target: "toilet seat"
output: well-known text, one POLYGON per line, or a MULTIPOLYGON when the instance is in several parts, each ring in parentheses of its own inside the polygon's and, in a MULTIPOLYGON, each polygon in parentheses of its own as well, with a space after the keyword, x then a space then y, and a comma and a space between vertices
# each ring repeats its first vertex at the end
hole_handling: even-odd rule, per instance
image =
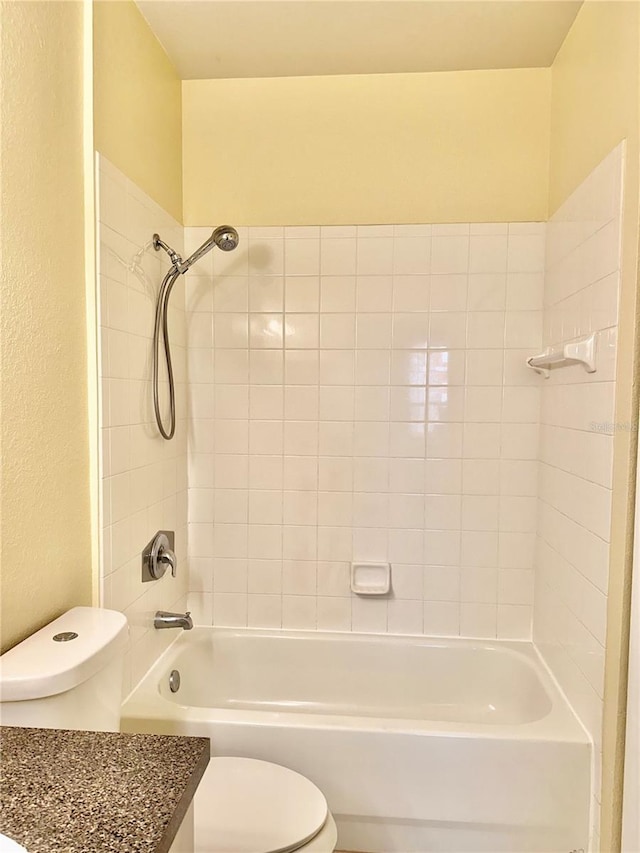
MULTIPOLYGON (((206 839, 206 853, 287 853, 298 850, 320 834, 329 817, 328 807, 323 794, 309 779, 287 768, 268 762, 252 759, 232 757, 216 757, 211 760, 196 794, 196 815, 197 835, 206 839)), ((203 847, 197 837, 197 848, 203 847)))

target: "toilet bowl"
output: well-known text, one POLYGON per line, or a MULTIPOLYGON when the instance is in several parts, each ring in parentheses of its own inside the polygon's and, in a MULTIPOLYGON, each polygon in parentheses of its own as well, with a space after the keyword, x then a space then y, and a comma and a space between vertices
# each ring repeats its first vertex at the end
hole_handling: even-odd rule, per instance
POLYGON ((213 757, 195 795, 195 853, 290 853, 295 850, 304 853, 334 853, 337 841, 337 829, 323 794, 309 779, 287 768, 271 763, 253 759, 233 757, 213 757))

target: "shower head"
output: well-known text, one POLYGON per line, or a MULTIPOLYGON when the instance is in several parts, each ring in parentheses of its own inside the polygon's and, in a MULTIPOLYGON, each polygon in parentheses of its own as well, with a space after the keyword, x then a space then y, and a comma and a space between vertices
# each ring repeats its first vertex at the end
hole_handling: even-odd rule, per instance
POLYGON ((230 226, 225 225, 217 228, 213 233, 211 239, 213 239, 218 248, 225 252, 234 250, 237 246, 239 242, 239 236, 237 230, 230 226))
POLYGON ((226 252, 234 250, 237 246, 239 241, 239 236, 237 231, 231 226, 224 225, 219 227, 214 230, 208 240, 193 253, 188 259, 183 262, 181 272, 185 272, 204 255, 212 249, 214 245, 226 252))
POLYGON ((223 225, 215 229, 207 240, 190 257, 185 260, 161 239, 158 234, 153 234, 153 245, 157 252, 161 249, 167 252, 176 270, 181 274, 185 274, 191 266, 212 249, 214 245, 226 252, 234 250, 239 242, 238 232, 231 226, 223 225))

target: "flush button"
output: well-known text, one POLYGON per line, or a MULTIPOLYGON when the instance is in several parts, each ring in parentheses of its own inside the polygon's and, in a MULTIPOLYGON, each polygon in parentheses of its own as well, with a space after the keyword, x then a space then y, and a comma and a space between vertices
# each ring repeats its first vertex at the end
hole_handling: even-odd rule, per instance
POLYGON ((73 640, 79 636, 76 632, 69 631, 65 631, 67 632, 62 632, 57 634, 53 636, 53 640, 57 642, 65 642, 73 640))

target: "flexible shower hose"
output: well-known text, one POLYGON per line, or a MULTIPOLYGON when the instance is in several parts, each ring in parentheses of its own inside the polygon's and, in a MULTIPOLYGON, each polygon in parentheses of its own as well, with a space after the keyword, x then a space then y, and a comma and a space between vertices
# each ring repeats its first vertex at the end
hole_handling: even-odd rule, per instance
POLYGON ((153 397, 155 416, 158 428, 163 438, 170 441, 175 434, 176 422, 175 389, 168 328, 168 304, 172 288, 180 273, 173 265, 164 278, 160 289, 156 306, 153 342, 153 397), (165 429, 159 403, 159 357, 160 329, 162 334, 169 389, 170 424, 168 430, 165 429))

